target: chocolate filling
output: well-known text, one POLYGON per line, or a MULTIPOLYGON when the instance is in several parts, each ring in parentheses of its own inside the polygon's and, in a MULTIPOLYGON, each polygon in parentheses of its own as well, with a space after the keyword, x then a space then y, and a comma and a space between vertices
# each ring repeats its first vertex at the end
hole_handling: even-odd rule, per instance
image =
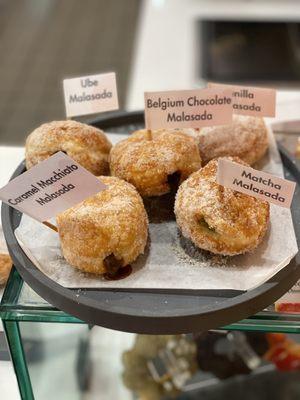
POLYGON ((180 183, 181 175, 180 171, 176 171, 173 173, 168 175, 167 177, 167 181, 169 185, 170 189, 172 192, 176 192, 180 183))
POLYGON ((103 263, 105 267, 107 272, 106 273, 109 277, 113 278, 117 274, 119 270, 123 265, 123 260, 121 259, 117 259, 113 253, 112 253, 104 259, 103 263))
POLYGON ((117 273, 113 275, 109 275, 108 273, 104 274, 104 278, 111 281, 114 280, 119 280, 123 279, 127 277, 132 273, 132 269, 131 265, 126 265, 126 266, 119 269, 117 273))
POLYGON ((103 263, 104 263, 107 272, 103 275, 106 280, 118 280, 123 279, 130 275, 132 273, 132 269, 131 265, 129 265, 123 266, 123 259, 117 259, 113 253, 112 253, 104 259, 103 263))

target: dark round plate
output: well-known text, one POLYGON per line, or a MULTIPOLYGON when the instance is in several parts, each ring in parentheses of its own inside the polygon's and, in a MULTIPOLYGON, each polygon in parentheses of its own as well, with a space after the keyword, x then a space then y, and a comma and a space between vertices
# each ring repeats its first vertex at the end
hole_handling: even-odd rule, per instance
MULTIPOLYGON (((156 334, 169 334, 197 332, 223 326, 240 320, 254 314, 272 303, 286 292, 300 277, 300 259, 299 254, 282 270, 264 284, 247 292, 227 290, 220 291, 212 290, 187 291, 111 290, 77 290, 64 288, 40 272, 26 256, 19 245, 14 234, 14 229, 18 226, 21 216, 19 212, 3 203, 2 210, 2 218, 3 228, 9 251, 16 267, 23 279, 41 296, 56 307, 89 323, 123 331, 139 333, 156 334)), ((115 113, 95 120, 90 123, 110 132, 126 133, 139 128, 143 126, 143 115, 140 111, 132 113, 115 113)), ((280 148, 286 176, 289 180, 294 180, 298 183, 292 206, 292 212, 298 243, 300 239, 300 209, 295 206, 300 204, 300 171, 295 162, 284 149, 280 148)), ((12 179, 26 170, 23 162, 14 173, 12 179)))

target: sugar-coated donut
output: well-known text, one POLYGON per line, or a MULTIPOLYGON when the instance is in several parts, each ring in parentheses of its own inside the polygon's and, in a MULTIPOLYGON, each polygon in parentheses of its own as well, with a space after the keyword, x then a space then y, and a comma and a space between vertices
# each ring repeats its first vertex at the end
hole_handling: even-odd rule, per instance
POLYGON ((197 170, 202 166, 196 139, 188 134, 178 130, 158 130, 154 131, 140 130, 135 132, 128 138, 120 142, 112 148, 110 155, 110 164, 111 174, 132 183, 137 189, 142 196, 159 196, 167 193, 177 188, 179 183, 183 181, 193 172, 197 170))
POLYGON ((143 253, 146 245, 148 233, 148 218, 141 197, 132 185, 116 177, 101 176, 99 178, 108 188, 61 213, 57 217, 57 225, 60 238, 62 251, 65 258, 71 265, 83 271, 98 274, 108 273, 112 275, 121 268, 133 262, 139 255, 143 253))
POLYGON ((69 156, 92 173, 96 175, 106 175, 109 171, 109 166, 108 162, 109 154, 112 145, 105 135, 101 130, 86 124, 70 120, 64 121, 53 121, 42 125, 33 131, 28 137, 26 141, 26 167, 28 169, 51 156, 59 151, 63 151, 69 156))
POLYGON ((200 154, 204 165, 205 164, 212 159, 225 156, 236 156, 251 165, 253 164, 262 158, 268 149, 268 133, 263 119, 251 116, 233 115, 233 120, 231 124, 211 127, 206 127, 198 130, 194 130, 197 139, 198 137, 200 154))
MULTIPOLYGON (((234 255, 244 253, 257 247, 262 240, 267 230, 269 218, 269 203, 251 196, 230 189, 217 184, 216 180, 218 160, 216 159, 211 161, 204 167, 200 170, 192 174, 180 187, 177 193, 175 203, 175 213, 177 223, 181 230, 183 236, 189 239, 197 246, 202 249, 207 250, 213 253, 225 255, 234 255)), ((228 157, 229 160, 246 165, 244 162, 236 157, 228 157)))

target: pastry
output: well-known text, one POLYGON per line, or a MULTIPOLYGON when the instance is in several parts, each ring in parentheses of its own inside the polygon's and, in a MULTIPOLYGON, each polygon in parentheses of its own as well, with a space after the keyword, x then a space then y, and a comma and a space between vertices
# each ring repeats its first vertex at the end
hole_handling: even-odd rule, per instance
POLYGON ((12 267, 12 261, 9 255, 7 254, 0 254, 0 286, 4 285, 7 281, 12 267))
POLYGON ((120 142, 112 148, 110 155, 110 164, 111 174, 132 183, 137 189, 142 196, 160 196, 178 188, 179 183, 183 181, 193 172, 199 169, 201 165, 201 161, 195 138, 179 130, 158 130, 154 131, 140 130, 135 132, 128 138, 120 142))
POLYGON ((43 124, 32 132, 28 137, 26 141, 26 167, 28 169, 56 153, 60 151, 64 152, 81 165, 95 175, 104 175, 109 173, 109 166, 108 161, 111 144, 104 133, 100 130, 94 127, 78 122, 70 120, 64 121, 55 121, 43 124))
POLYGON ((99 178, 108 188, 57 215, 57 225, 60 238, 62 251, 65 258, 71 265, 83 271, 98 274, 108 273, 111 277, 122 268, 133 262, 139 255, 143 253, 146 245, 148 233, 148 221, 141 197, 132 185, 115 177, 100 176, 99 178))
POLYGON ((201 157, 204 164, 217 157, 230 156, 236 156, 251 165, 253 164, 262 158, 268 149, 268 133, 263 119, 255 117, 238 115, 233 115, 233 122, 228 125, 215 126, 211 127, 207 127, 197 130, 193 130, 199 142, 199 148, 201 157))
MULTIPOLYGON (((216 183, 218 159, 210 161, 204 168, 192 174, 180 187, 177 193, 175 203, 175 210, 176 220, 184 237, 188 238, 197 246, 202 249, 207 250, 213 253, 225 255, 234 255, 243 253, 255 249, 262 240, 267 230, 269 218, 269 203, 248 195, 233 190, 222 186, 216 183)), ((229 160, 246 165, 246 163, 236 157, 228 157, 229 160)))

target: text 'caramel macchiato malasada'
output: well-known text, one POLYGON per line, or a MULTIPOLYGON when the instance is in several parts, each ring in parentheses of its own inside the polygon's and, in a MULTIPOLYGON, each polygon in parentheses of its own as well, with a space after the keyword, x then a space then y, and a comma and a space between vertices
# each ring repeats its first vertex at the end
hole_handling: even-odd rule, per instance
POLYGON ((231 124, 217 126, 207 127, 193 131, 198 140, 200 153, 204 165, 205 164, 216 157, 231 156, 237 156, 248 164, 252 165, 264 156, 268 148, 268 134, 266 126, 263 119, 251 116, 233 115, 233 120, 231 124))
POLYGON ((201 167, 201 160, 196 139, 188 134, 178 130, 159 130, 149 131, 144 129, 135 132, 129 137, 115 145, 112 149, 110 155, 110 164, 111 174, 132 183, 143 197, 154 196, 159 196, 177 189, 179 184, 185 180, 189 175, 201 167))
POLYGON ((135 261, 138 256, 144 252, 148 235, 148 218, 141 197, 132 185, 116 177, 102 176, 98 178, 108 187, 106 189, 61 213, 56 217, 63 255, 69 264, 83 271, 98 274, 103 274, 107 273, 112 276, 120 269, 135 261))
MULTIPOLYGON (((269 219, 269 203, 251 196, 247 195, 219 185, 216 181, 217 173, 218 159, 210 161, 204 168, 192 174, 180 187, 176 195, 175 208, 176 221, 184 237, 188 238, 197 246, 202 249, 207 250, 213 253, 225 255, 233 255, 245 253, 256 248, 262 240, 267 230, 269 219)), ((243 161, 235 157, 228 157, 229 160, 246 165, 243 161)))
POLYGON ((101 130, 86 124, 70 120, 64 121, 53 121, 42 125, 33 131, 28 137, 26 141, 26 167, 28 169, 56 153, 60 151, 64 152, 82 166, 95 175, 105 175, 109 173, 109 162, 108 164, 109 153, 112 146, 105 134, 101 130))

